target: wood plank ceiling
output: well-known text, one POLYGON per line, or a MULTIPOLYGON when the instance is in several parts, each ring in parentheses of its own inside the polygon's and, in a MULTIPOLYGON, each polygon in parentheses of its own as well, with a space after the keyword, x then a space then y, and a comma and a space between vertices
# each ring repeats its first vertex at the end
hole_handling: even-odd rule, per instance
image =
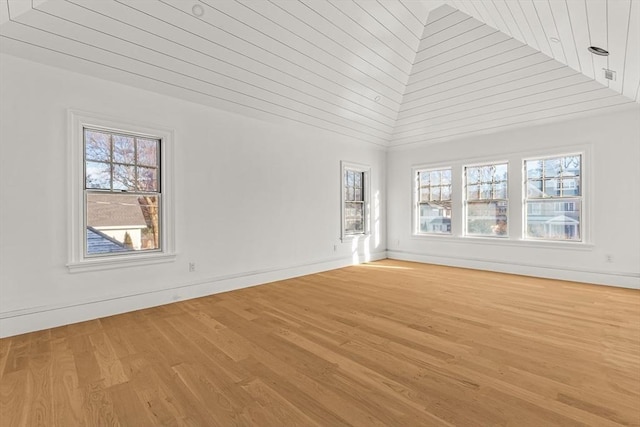
POLYGON ((640 0, 160 0, 0 0, 0 51, 71 70, 113 80, 251 116, 286 123, 297 121, 381 146, 399 146, 440 141, 464 135, 522 125, 541 120, 627 108, 640 102, 640 0), (595 56, 586 50, 592 44, 611 51, 608 57, 595 56), (615 80, 604 79, 604 68, 615 70, 615 80))

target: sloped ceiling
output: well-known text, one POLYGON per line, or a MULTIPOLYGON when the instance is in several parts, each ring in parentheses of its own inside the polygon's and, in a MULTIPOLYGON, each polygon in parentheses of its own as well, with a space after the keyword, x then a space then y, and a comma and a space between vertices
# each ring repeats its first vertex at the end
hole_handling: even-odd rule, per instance
POLYGON ((640 102, 640 0, 271 0, 0 0, 0 51, 33 60, 256 117, 288 123, 294 120, 381 146, 400 146, 441 141, 465 135, 594 112, 628 108, 640 102), (610 50, 610 57, 595 56, 586 50, 591 44, 610 50), (615 70, 614 81, 604 79, 604 68, 615 70))

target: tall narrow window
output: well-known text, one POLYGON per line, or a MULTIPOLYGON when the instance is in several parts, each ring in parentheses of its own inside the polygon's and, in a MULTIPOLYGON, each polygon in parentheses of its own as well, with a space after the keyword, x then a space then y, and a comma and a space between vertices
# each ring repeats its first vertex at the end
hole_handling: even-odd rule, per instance
POLYGON ((366 234, 368 231, 368 205, 369 171, 368 167, 352 164, 342 163, 342 238, 366 234))
POLYGON ((506 237, 508 233, 508 194, 507 190, 508 178, 508 163, 472 166, 465 167, 465 192, 466 234, 472 236, 493 236, 506 237))
POLYGON ((582 158, 580 154, 525 160, 524 165, 526 177, 525 186, 525 237, 532 239, 574 241, 581 241, 582 203, 582 158))
POLYGON ((160 179, 160 139, 151 138, 112 132, 101 129, 84 128, 84 159, 85 241, 85 256, 98 256, 116 253, 120 254, 143 251, 155 251, 161 249, 161 219, 162 203, 160 179))
POLYGON ((416 234, 451 234, 451 168, 435 170, 418 170, 416 173, 416 189, 417 193, 416 198, 417 202, 416 207, 416 234))

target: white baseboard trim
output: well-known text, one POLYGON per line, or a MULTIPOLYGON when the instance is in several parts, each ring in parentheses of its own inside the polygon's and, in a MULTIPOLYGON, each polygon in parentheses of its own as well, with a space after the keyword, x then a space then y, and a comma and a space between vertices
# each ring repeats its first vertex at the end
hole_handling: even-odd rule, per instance
POLYGON ((4 312, 0 312, 0 338, 46 329, 152 307, 268 283, 340 268, 364 262, 386 259, 386 252, 382 251, 365 256, 359 255, 359 262, 351 257, 341 257, 329 258, 292 266, 277 267, 209 278, 181 284, 168 288, 145 292, 113 296, 106 299, 78 301, 70 302, 66 304, 34 307, 4 312))
POLYGON ((473 269, 494 271, 505 273, 579 282, 634 289, 640 289, 640 274, 623 272, 607 272, 591 271, 582 269, 562 268, 554 266, 548 266, 488 260, 479 258, 445 257, 406 251, 387 250, 387 257, 392 259, 473 269))

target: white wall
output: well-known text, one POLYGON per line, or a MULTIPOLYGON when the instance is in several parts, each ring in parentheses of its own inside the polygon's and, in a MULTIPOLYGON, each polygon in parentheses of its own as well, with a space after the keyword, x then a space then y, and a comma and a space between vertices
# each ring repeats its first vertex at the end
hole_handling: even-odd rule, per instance
MULTIPOLYGON (((640 288, 640 110, 559 123, 409 149, 393 149, 387 153, 352 139, 305 126, 261 121, 162 95, 0 54, 0 337, 74 322, 347 265, 355 261, 385 257, 386 248, 390 257, 403 259, 640 288), (71 274, 66 269, 68 236, 67 173, 67 108, 83 110, 175 130, 176 240, 178 258, 171 264, 71 274), (512 241, 502 241, 411 237, 411 166, 429 164, 448 164, 459 168, 468 161, 509 160, 513 171, 526 153, 560 153, 577 147, 590 147, 591 203, 589 244, 581 249, 525 244, 516 239, 521 223, 519 203, 512 204, 510 222, 512 241), (372 165, 373 236, 356 244, 340 243, 340 160, 372 165), (188 273, 188 262, 196 262, 196 272, 188 273)), ((520 198, 519 188, 511 181, 510 198, 520 198)))
MULTIPOLYGON (((640 288, 640 108, 636 107, 613 114, 555 123, 412 148, 390 150, 387 159, 387 213, 388 257, 393 258, 554 278, 629 287, 640 288), (462 220, 459 214, 452 222, 454 238, 437 236, 415 238, 412 234, 412 166, 427 165, 450 166, 454 167, 454 188, 462 189, 461 168, 467 163, 509 160, 510 186, 509 241, 494 239, 472 239, 460 237, 462 232, 462 220), (589 156, 585 160, 586 196, 591 209, 587 214, 588 236, 586 245, 564 245, 536 244, 522 241, 522 159, 528 155, 560 154, 587 148, 589 156), (607 255, 611 256, 611 262, 607 262, 607 255)), ((453 200, 461 212, 462 198, 459 190, 453 200)))
POLYGON ((228 113, 201 105, 4 55, 0 57, 0 286, 0 335, 4 336, 69 323, 226 290, 344 266, 360 259, 385 257, 385 152, 355 140, 301 125, 284 126, 228 113), (67 116, 68 107, 175 130, 176 262, 160 265, 70 274, 66 268, 68 239, 67 116), (340 243, 340 160, 370 164, 372 168, 372 198, 378 208, 373 211, 372 236, 359 244, 340 243), (188 273, 188 262, 196 262, 196 272, 188 273))

